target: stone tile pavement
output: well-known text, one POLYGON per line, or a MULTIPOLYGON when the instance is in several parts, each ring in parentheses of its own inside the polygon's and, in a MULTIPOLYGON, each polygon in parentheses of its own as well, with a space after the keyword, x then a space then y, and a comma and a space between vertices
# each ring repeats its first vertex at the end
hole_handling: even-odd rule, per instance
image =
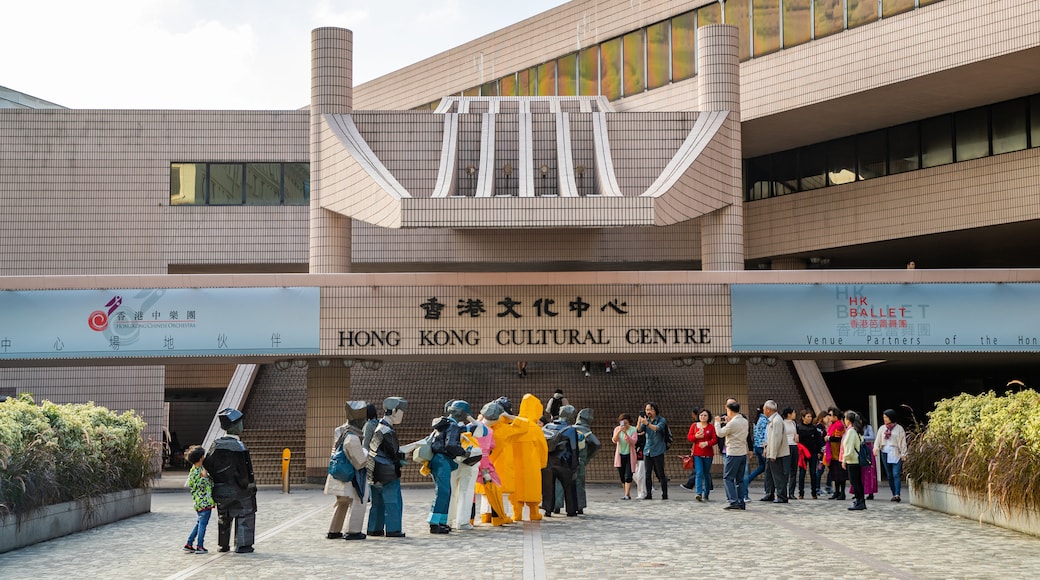
MULTIPOLYGON (((136 578, 354 578, 377 575, 383 578, 676 578, 685 577, 820 578, 1040 578, 1040 539, 890 501, 883 493, 862 512, 847 512, 847 501, 805 500, 783 505, 752 501, 746 512, 723 511, 722 494, 706 503, 693 502, 693 494, 675 486, 668 501, 620 501, 619 485, 590 485, 587 515, 571 518, 556 516, 542 521, 495 528, 485 526, 444 536, 430 535, 424 520, 433 495, 431 486, 405 486, 405 539, 373 538, 358 542, 325 539, 333 501, 314 486, 296 486, 288 496, 278 488, 264 488, 259 494, 256 553, 191 555, 180 550, 194 522, 189 493, 174 480, 165 479, 153 495, 151 513, 0 555, 0 579, 136 578)), ((215 551, 216 519, 209 526, 207 547, 215 551)))

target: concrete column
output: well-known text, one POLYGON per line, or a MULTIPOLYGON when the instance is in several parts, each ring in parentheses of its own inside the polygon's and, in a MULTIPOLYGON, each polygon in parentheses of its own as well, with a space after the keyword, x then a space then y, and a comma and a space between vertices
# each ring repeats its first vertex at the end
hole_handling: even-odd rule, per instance
POLYGON ((704 406, 717 415, 725 413, 725 400, 730 397, 734 398, 740 403, 742 412, 747 414, 748 398, 747 366, 743 358, 739 364, 733 365, 729 364, 725 356, 716 356, 713 364, 704 366, 705 393, 704 398, 704 406))
POLYGON ((719 174, 726 190, 720 193, 731 198, 731 205, 702 217, 701 224, 702 268, 706 271, 744 270, 744 244, 742 192, 740 94, 738 28, 727 25, 710 25, 698 29, 698 83, 700 111, 727 111, 731 114, 722 130, 727 136, 731 148, 729 156, 719 160, 719 174))
POLYGON ((312 360, 307 372, 306 429, 306 477, 310 483, 323 483, 326 477, 330 451, 335 443, 333 439, 334 429, 345 422, 344 403, 350 399, 350 370, 343 367, 338 359, 333 359, 328 367, 317 366, 316 361, 312 360))
POLYGON ((352 112, 352 31, 339 28, 319 28, 312 31, 312 51, 310 153, 310 234, 309 272, 314 273, 328 273, 349 272, 351 268, 351 220, 343 215, 323 209, 321 202, 322 194, 321 182, 323 155, 321 150, 322 140, 322 114, 348 114, 352 112))

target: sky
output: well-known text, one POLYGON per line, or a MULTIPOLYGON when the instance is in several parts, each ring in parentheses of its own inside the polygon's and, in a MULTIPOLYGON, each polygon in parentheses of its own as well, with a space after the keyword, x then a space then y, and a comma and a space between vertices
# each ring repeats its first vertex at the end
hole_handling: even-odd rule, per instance
POLYGON ((310 101, 310 30, 327 25, 352 29, 355 86, 565 3, 559 0, 35 0, 0 0, 0 85, 72 109, 298 109, 310 101))

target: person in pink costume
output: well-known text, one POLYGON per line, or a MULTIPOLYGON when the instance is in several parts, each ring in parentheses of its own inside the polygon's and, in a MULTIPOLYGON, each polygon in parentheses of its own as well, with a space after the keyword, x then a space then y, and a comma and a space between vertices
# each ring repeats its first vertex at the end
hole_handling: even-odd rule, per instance
POLYGON ((491 402, 483 407, 479 421, 485 428, 481 431, 475 429, 474 433, 482 452, 482 457, 478 467, 478 474, 476 486, 476 493, 483 496, 491 511, 485 523, 490 523, 495 526, 512 523, 512 519, 506 515, 502 491, 502 482, 494 465, 491 460, 491 456, 495 448, 495 437, 494 426, 500 421, 510 422, 509 416, 498 402, 491 402))
POLYGON ((546 466, 548 458, 548 447, 539 422, 543 411, 543 405, 533 394, 525 394, 522 399, 519 414, 511 425, 521 431, 513 447, 514 473, 514 492, 509 496, 513 509, 513 519, 518 521, 522 519, 524 505, 528 507, 530 521, 536 521, 542 518, 539 508, 542 501, 542 477, 541 470, 546 466))

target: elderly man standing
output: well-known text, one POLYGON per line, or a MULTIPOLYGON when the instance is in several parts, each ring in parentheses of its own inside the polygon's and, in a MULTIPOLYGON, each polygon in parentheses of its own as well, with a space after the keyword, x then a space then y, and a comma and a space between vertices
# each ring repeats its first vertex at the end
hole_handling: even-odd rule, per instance
POLYGON ((766 495, 760 501, 771 501, 775 503, 788 503, 787 486, 788 477, 787 466, 787 457, 791 454, 787 442, 783 419, 777 411, 777 402, 768 399, 763 406, 763 411, 768 420, 764 453, 767 465, 766 474, 766 495))
POLYGON ((724 481, 727 499, 729 503, 724 509, 731 510, 746 510, 744 499, 747 492, 744 488, 744 475, 748 457, 747 437, 749 428, 747 420, 740 413, 740 404, 735 400, 729 399, 726 406, 727 410, 725 423, 720 416, 715 418, 715 428, 717 436, 725 439, 724 481))

